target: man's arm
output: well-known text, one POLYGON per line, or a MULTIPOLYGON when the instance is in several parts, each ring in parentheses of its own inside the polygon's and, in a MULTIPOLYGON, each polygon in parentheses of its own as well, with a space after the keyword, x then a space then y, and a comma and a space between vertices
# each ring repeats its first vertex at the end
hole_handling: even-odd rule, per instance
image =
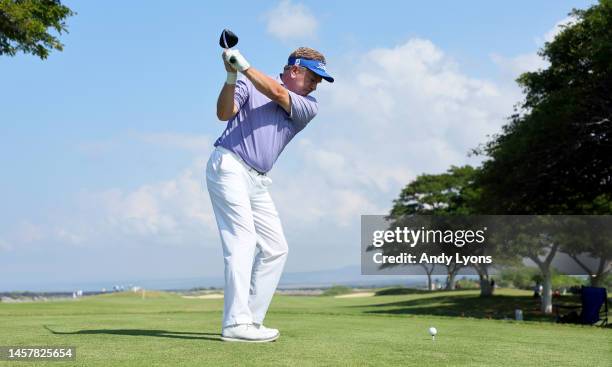
POLYGON ((253 68, 238 50, 226 50, 224 53, 224 60, 229 60, 230 56, 234 58, 234 62, 231 66, 235 69, 243 73, 251 82, 257 90, 273 101, 279 104, 287 113, 291 114, 291 100, 288 91, 281 85, 273 79, 253 68))
POLYGON ((252 67, 250 67, 246 70, 242 72, 252 83, 257 90, 273 101, 279 104, 287 113, 291 114, 291 102, 289 94, 287 90, 275 80, 264 74, 252 67))
POLYGON ((230 84, 224 83, 224 86, 222 88, 217 101, 217 116, 219 120, 224 121, 228 121, 236 115, 238 111, 238 107, 235 105, 234 100, 235 84, 230 84))
POLYGON ((222 53, 222 58, 224 62, 225 68, 228 74, 227 79, 222 88, 217 101, 217 116, 220 121, 228 121, 236 115, 239 109, 234 102, 235 85, 237 73, 237 70, 234 68, 227 62, 222 53))

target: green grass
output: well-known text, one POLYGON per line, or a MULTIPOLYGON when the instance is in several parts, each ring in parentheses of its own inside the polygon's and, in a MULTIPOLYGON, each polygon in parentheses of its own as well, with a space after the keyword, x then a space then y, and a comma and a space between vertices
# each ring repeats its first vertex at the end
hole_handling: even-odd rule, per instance
POLYGON ((222 300, 185 299, 175 294, 147 292, 146 300, 133 293, 103 295, 74 301, 10 304, 0 304, 0 345, 72 345, 77 347, 77 360, 73 362, 0 362, 7 366, 35 365, 124 366, 212 366, 270 365, 289 366, 498 366, 609 366, 612 359, 612 329, 556 324, 549 321, 534 321, 519 322, 498 320, 505 315, 509 316, 517 305, 523 307, 526 319, 543 320, 548 318, 527 307, 535 304, 529 292, 501 290, 491 299, 481 300, 477 291, 438 292, 356 298, 276 296, 266 321, 267 325, 280 328, 283 336, 276 342, 264 344, 226 343, 219 341, 222 300), (426 332, 429 326, 437 326, 439 334, 434 342, 426 332))

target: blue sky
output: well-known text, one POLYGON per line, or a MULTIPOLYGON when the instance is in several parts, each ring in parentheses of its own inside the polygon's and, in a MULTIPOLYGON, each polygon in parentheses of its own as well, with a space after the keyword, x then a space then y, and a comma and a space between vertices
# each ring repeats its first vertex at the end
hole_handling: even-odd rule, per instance
POLYGON ((290 51, 304 44, 322 51, 337 82, 319 87, 320 115, 287 148, 272 172, 272 193, 282 216, 291 251, 286 271, 308 271, 359 264, 359 215, 386 213, 402 186, 418 174, 442 172, 452 164, 478 163, 478 158, 468 158, 466 152, 498 130, 521 95, 513 81, 520 72, 546 66, 535 54, 573 7, 586 8, 594 1, 542 1, 478 2, 433 2, 377 1, 374 5, 353 6, 341 1, 200 2, 131 1, 127 2, 64 1, 79 14, 68 20, 70 33, 62 36, 65 52, 53 52, 45 62, 27 54, 0 58, 2 114, 0 118, 0 176, 0 289, 24 289, 57 282, 213 276, 221 274, 222 258, 208 197, 202 186, 202 171, 213 142, 225 125, 216 121, 214 109, 217 95, 225 77, 217 41, 221 30, 227 26, 241 37, 238 47, 254 67, 270 74, 279 73, 290 51))

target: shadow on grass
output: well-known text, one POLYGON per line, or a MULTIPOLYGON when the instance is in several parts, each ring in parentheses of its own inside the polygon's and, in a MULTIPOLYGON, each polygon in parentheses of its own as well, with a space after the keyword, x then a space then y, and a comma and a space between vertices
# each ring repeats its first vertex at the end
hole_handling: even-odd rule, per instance
POLYGON ((161 337, 168 338, 187 339, 221 341, 220 334, 216 333, 179 332, 174 331, 160 330, 129 329, 98 329, 82 330, 71 332, 62 332, 56 331, 45 325, 44 328, 55 335, 93 335, 102 334, 117 335, 140 336, 161 337))
MULTIPOLYGON (((520 309, 523 314, 523 320, 555 322, 555 315, 546 315, 540 311, 540 300, 529 296, 494 295, 490 297, 482 297, 472 294, 453 294, 453 292, 446 292, 438 295, 434 294, 429 297, 423 297, 399 302, 383 303, 365 306, 358 306, 364 308, 364 313, 377 314, 407 314, 464 317, 495 319, 514 319, 516 309, 520 309)), ((564 303, 575 303, 577 299, 568 296, 561 299, 564 303)))
POLYGON ((399 287, 401 288, 393 287, 395 288, 388 288, 380 290, 375 293, 376 296, 395 295, 399 295, 420 294, 425 294, 430 293, 433 291, 421 290, 423 289, 403 288, 399 287))

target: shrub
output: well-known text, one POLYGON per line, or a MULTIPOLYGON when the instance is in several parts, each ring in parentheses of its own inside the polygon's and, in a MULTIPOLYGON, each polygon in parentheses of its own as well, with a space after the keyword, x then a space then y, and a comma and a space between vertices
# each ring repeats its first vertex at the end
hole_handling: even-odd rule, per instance
POLYGON ((502 270, 497 282, 499 286, 503 287, 507 287, 523 289, 531 289, 536 281, 535 277, 538 276, 539 272, 537 269, 529 267, 523 266, 512 266, 514 267, 509 267, 502 270))
POLYGON ((480 285, 478 280, 474 279, 469 279, 465 277, 464 277, 456 281, 456 288, 459 289, 476 289, 480 288, 480 285))
POLYGON ((345 286, 335 285, 325 290, 322 294, 322 296, 333 296, 352 293, 353 289, 349 287, 345 286))

